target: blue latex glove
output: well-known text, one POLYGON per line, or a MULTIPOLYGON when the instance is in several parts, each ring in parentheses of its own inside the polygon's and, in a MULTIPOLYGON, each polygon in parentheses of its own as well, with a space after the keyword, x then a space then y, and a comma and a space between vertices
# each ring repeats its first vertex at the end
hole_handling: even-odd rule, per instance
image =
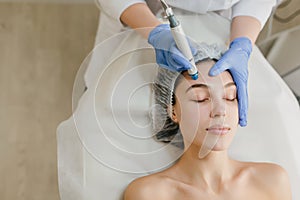
MULTIPOLYGON (((182 71, 187 70, 191 68, 191 66, 189 62, 180 51, 177 47, 174 39, 173 38, 170 28, 168 24, 160 24, 151 31, 148 38, 148 43, 152 45, 155 49, 156 57, 156 62, 162 67, 175 71, 182 71)), ((192 53, 194 56, 196 53, 196 49, 194 48, 190 45, 192 53)))
POLYGON ((237 93, 239 112, 239 123, 242 127, 247 125, 248 103, 248 94, 247 90, 248 74, 248 62, 250 55, 252 51, 252 44, 250 40, 246 37, 241 37, 233 40, 231 43, 229 48, 224 54, 221 58, 209 71, 209 75, 214 76, 219 74, 228 69, 230 72, 237 87, 237 93))

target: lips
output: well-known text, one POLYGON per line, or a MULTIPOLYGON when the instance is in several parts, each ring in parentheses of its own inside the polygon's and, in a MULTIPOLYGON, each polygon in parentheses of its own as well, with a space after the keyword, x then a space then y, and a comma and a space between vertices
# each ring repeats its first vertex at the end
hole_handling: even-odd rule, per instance
POLYGON ((209 133, 220 135, 224 135, 228 133, 230 130, 231 129, 227 126, 218 125, 214 125, 206 129, 209 133))

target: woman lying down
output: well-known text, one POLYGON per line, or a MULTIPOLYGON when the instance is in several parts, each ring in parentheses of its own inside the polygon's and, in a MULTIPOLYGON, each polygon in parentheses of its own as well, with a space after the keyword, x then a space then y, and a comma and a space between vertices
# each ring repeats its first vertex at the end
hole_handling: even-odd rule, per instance
POLYGON ((131 182, 124 193, 124 200, 231 200, 269 200, 288 200, 292 198, 288 176, 285 170, 276 164, 266 163, 243 162, 231 159, 228 155, 228 149, 236 133, 238 124, 238 104, 235 85, 230 73, 226 71, 215 77, 210 77, 207 73, 221 55, 221 51, 216 45, 197 44, 197 53, 195 59, 199 74, 198 80, 192 80, 186 71, 181 73, 171 71, 160 67, 154 85, 155 100, 162 108, 161 117, 154 118, 154 124, 158 126, 162 125, 156 136, 159 141, 168 142, 177 134, 182 134, 184 146, 184 152, 180 159, 172 166, 166 170, 139 178, 131 182), (201 152, 209 142, 210 138, 217 138, 209 153, 205 157, 200 156, 201 152), (166 119, 162 124, 162 119, 166 119))

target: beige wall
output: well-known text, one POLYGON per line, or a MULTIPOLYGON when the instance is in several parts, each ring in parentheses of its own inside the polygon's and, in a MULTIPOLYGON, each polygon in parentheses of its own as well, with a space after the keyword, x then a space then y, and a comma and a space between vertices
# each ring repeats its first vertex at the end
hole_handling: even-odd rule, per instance
MULTIPOLYGON (((300 26, 300 12, 299 15, 285 23, 279 21, 274 18, 272 22, 272 34, 275 34, 294 27, 299 26, 300 26)), ((291 2, 284 7, 276 9, 276 15, 280 17, 281 18, 286 18, 296 12, 300 10, 300 0, 291 0, 291 2)), ((265 39, 267 31, 271 21, 269 20, 266 24, 265 28, 262 31, 260 35, 259 39, 265 39)), ((284 0, 286 1, 288 0, 284 0)))
POLYGON ((56 148, 56 126, 71 115, 71 96, 73 83, 76 72, 84 58, 92 49, 96 31, 98 18, 98 9, 93 5, 56 5, 0 3, 0 200, 58 200, 56 148))
POLYGON ((0 4, 1 2, 10 3, 8 2, 19 3, 21 2, 22 3, 70 3, 74 4, 79 3, 87 3, 89 4, 94 3, 95 0, 0 0, 0 4))

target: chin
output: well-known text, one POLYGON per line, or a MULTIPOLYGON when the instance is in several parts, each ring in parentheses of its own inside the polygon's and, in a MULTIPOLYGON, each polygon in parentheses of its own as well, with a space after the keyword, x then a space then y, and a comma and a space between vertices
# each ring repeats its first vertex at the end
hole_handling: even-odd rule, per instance
POLYGON ((212 151, 224 151, 228 150, 229 146, 228 144, 219 144, 218 141, 212 149, 212 151))
POLYGON ((213 151, 218 152, 222 151, 226 151, 229 149, 226 147, 218 147, 214 146, 212 150, 213 151))

